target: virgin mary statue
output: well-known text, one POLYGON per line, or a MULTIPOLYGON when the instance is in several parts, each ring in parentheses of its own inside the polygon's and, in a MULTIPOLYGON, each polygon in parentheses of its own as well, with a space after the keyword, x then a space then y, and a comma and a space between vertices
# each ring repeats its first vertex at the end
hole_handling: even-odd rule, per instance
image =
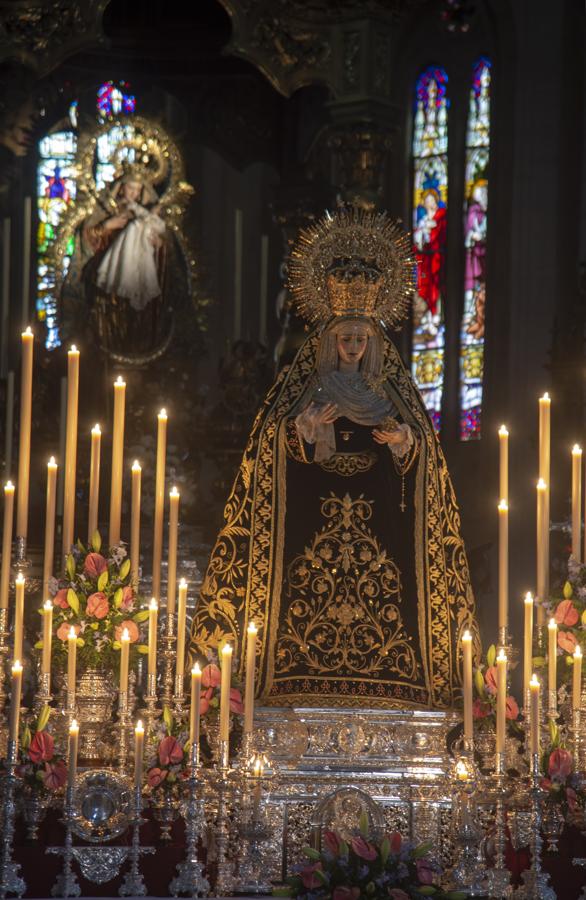
POLYGON ((460 518, 444 457, 419 393, 385 329, 402 319, 408 308, 414 275, 408 237, 384 215, 351 210, 328 215, 301 235, 292 253, 289 281, 301 313, 315 324, 290 366, 281 372, 257 415, 225 511, 225 521, 212 552, 193 623, 191 648, 193 657, 207 657, 226 641, 234 645, 242 667, 245 631, 252 622, 259 630, 256 693, 266 705, 450 708, 461 695, 461 638, 467 628, 473 635, 477 654, 479 646, 468 566, 460 529, 460 518))

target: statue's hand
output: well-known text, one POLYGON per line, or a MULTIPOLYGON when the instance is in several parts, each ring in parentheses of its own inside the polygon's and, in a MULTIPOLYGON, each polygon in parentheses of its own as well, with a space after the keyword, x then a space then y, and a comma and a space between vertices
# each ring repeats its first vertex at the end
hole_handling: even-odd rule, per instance
POLYGON ((108 219, 103 223, 103 227, 106 231, 110 231, 124 228, 127 224, 130 217, 125 214, 120 215, 115 215, 108 219))
POLYGON ((372 434, 375 441, 380 444, 387 444, 391 446, 396 446, 405 442, 406 437, 404 433, 401 429, 398 428, 392 431, 386 431, 375 429, 373 429, 372 434))
POLYGON ((337 405, 333 402, 322 404, 311 403, 307 409, 307 412, 311 419, 314 425, 327 424, 331 424, 337 419, 339 414, 337 405))

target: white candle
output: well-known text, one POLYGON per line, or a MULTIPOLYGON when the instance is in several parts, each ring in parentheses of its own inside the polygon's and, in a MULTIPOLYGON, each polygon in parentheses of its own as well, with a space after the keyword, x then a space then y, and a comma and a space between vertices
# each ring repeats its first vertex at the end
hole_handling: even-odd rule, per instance
POLYGON ((533 611, 534 601, 531 593, 527 592, 524 599, 524 696, 524 702, 527 702, 527 698, 532 674, 532 652, 533 630, 533 611))
POLYGON ((68 633, 68 675, 67 679, 68 701, 69 708, 73 708, 76 689, 76 666, 77 644, 77 636, 73 625, 68 633))
POLYGON ((4 508, 3 527, 2 550, 2 564, 0 576, 0 609, 7 609, 9 600, 9 591, 11 560, 12 532, 13 520, 14 493, 15 491, 14 486, 9 480, 4 487, 4 508))
POLYGON ((114 385, 114 415, 112 453, 112 465, 110 505, 109 542, 112 547, 120 541, 122 494, 123 462, 125 418, 125 396, 126 384, 119 375, 114 385))
POLYGON ((44 675, 50 675, 51 669, 52 632, 52 627, 53 605, 51 600, 46 600, 43 606, 43 637, 42 660, 42 665, 41 670, 44 675))
POLYGON ((169 617, 175 615, 176 599, 176 581, 177 563, 178 529, 179 505, 180 495, 176 487, 173 487, 169 494, 169 533, 168 556, 168 576, 167 599, 167 614, 169 617))
POLYGON ((14 630, 14 637, 13 660, 23 659, 23 631, 24 609, 25 585, 25 578, 20 572, 15 579, 15 607, 14 630))
POLYGON ((245 694, 244 701, 244 733, 250 734, 253 730, 254 704, 255 678, 256 649, 257 631, 255 623, 251 622, 248 627, 247 632, 246 659, 245 694))
POLYGON ((533 674, 529 684, 530 696, 530 752, 532 755, 539 754, 540 748, 540 684, 535 674, 533 674))
POLYGON ((582 450, 578 445, 574 445, 572 452, 572 505, 571 509, 572 515, 572 554, 577 562, 581 562, 581 495, 582 457, 582 450))
POLYGON ((243 252, 243 213, 241 209, 235 209, 235 223, 234 238, 235 242, 234 263, 234 318, 233 337, 235 341, 240 339, 242 335, 242 274, 243 252))
POLYGON ((28 326, 21 336, 22 357, 21 370, 20 403, 18 475, 17 486, 18 492, 16 529, 17 537, 27 537, 28 527, 29 486, 30 478, 30 457, 32 414, 33 351, 34 347, 34 335, 28 326))
POLYGON ((542 603, 548 599, 549 565, 549 526, 547 492, 547 486, 543 479, 539 479, 537 486, 536 558, 537 562, 537 599, 539 603, 537 614, 537 624, 542 626, 544 616, 542 603))
POLYGON ((20 708, 21 702, 22 676, 23 668, 19 659, 13 661, 12 669, 9 722, 9 739, 15 742, 19 741, 18 740, 20 708))
POLYGON ((464 710, 464 737, 470 744, 473 740, 473 717, 472 710, 473 706, 472 691, 472 635, 467 629, 462 636, 463 664, 463 688, 464 710))
POLYGON ((79 725, 74 718, 70 724, 69 731, 68 766, 68 788, 72 790, 75 788, 77 769, 78 743, 79 731, 79 725))
POLYGON ((555 709, 555 703, 551 704, 551 699, 556 696, 557 692, 557 638, 558 628, 554 618, 550 618, 548 625, 548 690, 550 697, 550 703, 555 709))
POLYGON ((152 584, 154 596, 160 597, 162 549, 163 541, 163 529, 166 457, 167 423, 167 415, 164 408, 158 415, 157 445, 156 468, 155 499, 154 524, 153 551, 152 584))
POLYGON ((134 771, 134 784, 135 790, 141 790, 142 786, 142 771, 143 763, 144 741, 144 727, 142 721, 138 719, 135 729, 135 748, 134 771))
POLYGON ((499 429, 498 436, 499 434, 499 499, 504 500, 508 502, 508 443, 509 433, 504 423, 499 429))
POLYGON ((177 633, 176 682, 183 683, 184 672, 185 668, 185 650, 186 628, 187 583, 186 580, 182 578, 179 585, 178 600, 177 627, 177 633))
POLYGON ((23 324, 29 319, 30 299, 31 265, 31 246, 32 224, 32 197, 24 197, 23 224, 23 270, 22 274, 23 278, 22 289, 22 319, 23 324))
MULTIPOLYGON (((68 380, 66 376, 62 376, 60 380, 60 408, 59 431, 59 458, 62 462, 65 458, 66 446, 66 426, 68 389, 67 384, 68 380)), ((65 473, 63 465, 61 465, 60 476, 58 485, 57 514, 62 517, 64 508, 65 473)))
POLYGON ((95 532, 98 528, 99 516, 99 495, 101 452, 101 429, 98 423, 91 429, 90 483, 89 488, 88 540, 89 545, 95 532))
POLYGON ((199 743, 200 737, 200 717, 201 695, 201 679, 202 675, 200 667, 197 662, 191 671, 191 695, 190 718, 190 743, 199 743))
POLYGON ((158 606, 156 598, 152 597, 149 608, 148 653, 148 674, 152 676, 156 676, 157 638, 158 614, 158 606))
POLYGON ((574 710, 579 710, 581 707, 581 685, 582 663, 582 654, 581 647, 578 643, 574 651, 573 658, 573 680, 572 705, 574 710))
POLYGON ((131 510, 131 544, 130 549, 132 581, 135 586, 138 586, 140 573, 140 518, 141 496, 141 467, 135 459, 132 468, 132 487, 131 510))
POLYGON ((222 648, 220 656, 221 658, 221 682, 220 705, 220 722, 219 739, 222 741, 229 741, 230 694, 231 673, 232 657, 232 647, 226 643, 222 648))
POLYGON ((498 599, 499 629, 506 629, 508 625, 508 607, 509 603, 508 592, 509 570, 509 539, 508 516, 508 505, 506 500, 501 500, 498 505, 499 527, 499 564, 498 587, 498 599))
POLYGON ((496 722, 496 753, 504 753, 505 749, 506 733, 506 708, 507 686, 507 656, 501 648, 497 657, 497 699, 496 722))
POLYGON ((79 389, 79 352, 74 344, 68 352, 67 403, 66 438, 64 480, 63 533, 62 553, 64 560, 69 552, 74 540, 75 494, 77 446, 78 403, 79 389))
POLYGON ((128 629, 124 627, 121 637, 121 651, 120 674, 120 678, 119 689, 121 694, 126 694, 128 691, 129 665, 129 655, 130 637, 128 629))
POLYGON ((45 528, 44 560, 43 567, 43 582, 42 589, 44 594, 47 590, 49 578, 53 575, 53 571, 55 532, 56 493, 57 479, 57 465, 53 456, 51 457, 47 465, 46 507, 45 528))

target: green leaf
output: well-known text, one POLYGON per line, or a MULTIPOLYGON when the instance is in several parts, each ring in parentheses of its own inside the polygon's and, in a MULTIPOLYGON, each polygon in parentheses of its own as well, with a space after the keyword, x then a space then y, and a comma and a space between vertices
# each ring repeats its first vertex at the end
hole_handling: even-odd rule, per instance
POLYGON ((80 648, 85 646, 85 641, 83 638, 79 637, 78 636, 76 643, 78 648, 79 647, 80 648))
POLYGON ((35 774, 36 779, 43 784, 44 780, 44 776, 45 774, 44 770, 38 770, 35 774))
POLYGON ((293 897, 293 889, 289 886, 280 886, 278 887, 273 887, 272 892, 272 896, 277 897, 293 897))
POLYGON ((79 538, 78 538, 76 543, 76 547, 79 552, 83 554, 84 552, 85 554, 85 548, 83 544, 79 538))
POLYGON ((95 622, 94 623, 90 623, 90 626, 89 626, 91 630, 97 631, 99 627, 99 623, 95 622))
POLYGON ((488 649, 486 657, 488 666, 491 667, 495 665, 496 657, 496 646, 493 644, 491 644, 488 649))
POLYGON ((163 712, 163 718, 169 734, 171 734, 173 726, 173 716, 170 709, 168 705, 164 705, 163 712))
POLYGON ((25 725, 22 732, 21 739, 21 745, 22 749, 26 750, 30 747, 31 741, 31 734, 29 726, 25 725))
POLYGON ((48 723, 51 713, 51 707, 47 704, 45 704, 39 716, 37 723, 37 731, 43 731, 48 723))
POLYGON ((116 609, 119 609, 121 606, 123 598, 123 592, 122 588, 118 588, 114 595, 114 605, 116 609))
POLYGON ((102 542, 101 536, 99 530, 95 530, 92 535, 91 542, 92 548, 94 552, 99 552, 101 548, 102 542))
POLYGON ((425 896, 431 896, 437 893, 437 888, 432 885, 419 885, 418 888, 419 893, 425 896))
POLYGON ((552 719, 549 719, 549 723, 550 739, 552 744, 555 744, 559 736, 559 730, 555 723, 552 719))
POLYGON ((569 581, 565 581, 563 588, 563 595, 565 599, 571 599, 573 595, 573 589, 571 584, 569 581))
POLYGON ((73 580, 75 576, 75 563, 73 555, 68 554, 66 561, 66 572, 68 576, 69 580, 73 580))
POLYGON ((43 640, 39 640, 34 644, 34 648, 38 650, 43 648, 43 640))
POLYGON ((76 593, 73 589, 69 588, 67 595, 67 601, 70 607, 76 615, 79 615, 79 601, 76 593))
POLYGON ((365 839, 368 838, 369 832, 369 820, 368 813, 364 809, 360 816, 359 823, 359 827, 360 833, 365 839))
POLYGON ((121 648, 121 643, 118 641, 116 640, 112 642, 112 648, 115 650, 120 650, 121 648))
POLYGON ((429 853, 432 847, 432 842, 425 842, 414 848, 412 856, 415 860, 423 857, 429 853))
POLYGON ((380 855, 382 863, 385 864, 389 856, 390 852, 390 842, 388 838, 384 837, 381 843, 380 848, 380 855))
POLYGON ((484 697, 485 693, 485 688, 484 677, 480 669, 475 669, 474 674, 474 679, 475 687, 477 692, 480 697, 484 697))
POLYGON ((133 621, 137 623, 141 623, 147 621, 149 617, 149 609, 139 610, 133 617, 133 621))
POLYGON ((314 861, 320 861, 320 853, 315 849, 311 847, 306 846, 302 848, 303 854, 308 858, 314 861))
POLYGON ((533 657, 532 662, 534 668, 541 668, 546 665, 547 660, 543 657, 537 656, 538 657, 533 657))
POLYGON ((128 575, 130 571, 131 565, 131 561, 127 558, 122 564, 120 568, 119 575, 120 580, 125 580, 128 575))
POLYGON ((137 652, 144 655, 148 654, 149 650, 148 645, 143 644, 139 644, 136 648, 137 652))
POLYGON ((98 591, 104 591, 108 583, 109 578, 109 574, 107 570, 103 571, 98 578, 97 583, 98 591))

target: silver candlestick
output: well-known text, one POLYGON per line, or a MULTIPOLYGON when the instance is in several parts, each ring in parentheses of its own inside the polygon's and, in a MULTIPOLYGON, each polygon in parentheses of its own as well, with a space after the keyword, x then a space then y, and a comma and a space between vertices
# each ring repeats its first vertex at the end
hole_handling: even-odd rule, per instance
POLYGON ((10 655, 11 649, 9 642, 9 615, 8 608, 1 608, 0 611, 0 713, 3 709, 8 695, 5 690, 5 677, 6 663, 10 655))
POLYGON ((16 813, 15 792, 17 777, 15 773, 17 761, 17 744, 15 740, 9 739, 7 750, 7 772, 3 779, 4 783, 2 810, 2 845, 0 859, 0 898, 5 898, 10 894, 15 894, 21 898, 26 890, 26 884, 23 878, 19 875, 20 865, 13 861, 12 856, 15 830, 14 826, 16 813))
POLYGON ((131 821, 132 827, 132 843, 129 857, 131 865, 130 871, 126 873, 118 892, 120 897, 139 897, 146 896, 146 887, 143 874, 140 870, 140 856, 146 854, 152 854, 156 851, 154 847, 140 847, 140 827, 145 821, 142 817, 142 793, 141 784, 134 787, 133 798, 133 805, 131 821))
POLYGON ((457 849, 456 857, 457 861, 450 872, 450 881, 456 890, 465 890, 468 897, 486 896, 486 872, 481 857, 481 841, 484 834, 478 823, 473 797, 476 791, 476 783, 478 776, 472 754, 464 752, 455 762, 455 787, 457 791, 457 805, 458 827, 455 840, 457 849))
POLYGON ((495 841, 495 852, 494 865, 487 873, 486 882, 487 892, 490 897, 497 898, 508 898, 512 896, 511 876, 505 861, 506 826, 505 813, 505 799, 507 795, 505 763, 505 753, 500 751, 496 755, 496 764, 494 777, 491 777, 491 781, 489 793, 495 796, 495 824, 496 828, 495 841))
POLYGON ((232 892, 234 883, 233 872, 233 865, 230 859, 229 848, 229 839, 228 796, 230 787, 229 776, 229 741, 220 738, 219 745, 219 756, 217 786, 217 809, 216 830, 217 852, 217 869, 216 894, 220 896, 229 896, 232 892))
POLYGON ((176 658, 175 646, 176 642, 175 629, 175 616, 167 614, 165 633, 161 638, 161 642, 164 648, 162 654, 164 660, 163 679, 163 692, 162 696, 164 704, 170 707, 173 699, 173 670, 176 658))
POLYGON ((130 715, 128 699, 128 692, 119 691, 118 721, 119 735, 118 760, 118 766, 121 774, 125 775, 128 762, 128 737, 130 725, 130 715))
POLYGON ((523 884, 517 888, 514 895, 517 900, 556 900, 557 895, 549 883, 549 875, 543 871, 541 864, 542 849, 543 843, 541 835, 541 792, 539 784, 540 777, 539 768, 539 753, 533 753, 531 760, 531 770, 529 782, 529 787, 531 798, 531 836, 530 841, 531 863, 530 868, 525 870, 522 875, 523 884))
POLYGON ((176 866, 178 874, 172 880, 169 886, 170 893, 175 897, 186 893, 190 898, 207 897, 210 887, 208 880, 204 877, 203 868, 198 856, 198 838, 205 825, 204 808, 204 801, 200 795, 201 789, 199 774, 199 744, 194 742, 191 748, 189 794, 184 814, 186 833, 186 844, 187 848, 185 861, 176 866))
POLYGON ((51 896, 59 898, 77 897, 81 896, 81 889, 72 865, 73 857, 73 842, 72 827, 75 816, 74 799, 75 789, 74 785, 68 784, 66 791, 64 805, 65 841, 63 848, 48 847, 46 852, 59 853, 63 858, 63 868, 51 891, 51 896))

